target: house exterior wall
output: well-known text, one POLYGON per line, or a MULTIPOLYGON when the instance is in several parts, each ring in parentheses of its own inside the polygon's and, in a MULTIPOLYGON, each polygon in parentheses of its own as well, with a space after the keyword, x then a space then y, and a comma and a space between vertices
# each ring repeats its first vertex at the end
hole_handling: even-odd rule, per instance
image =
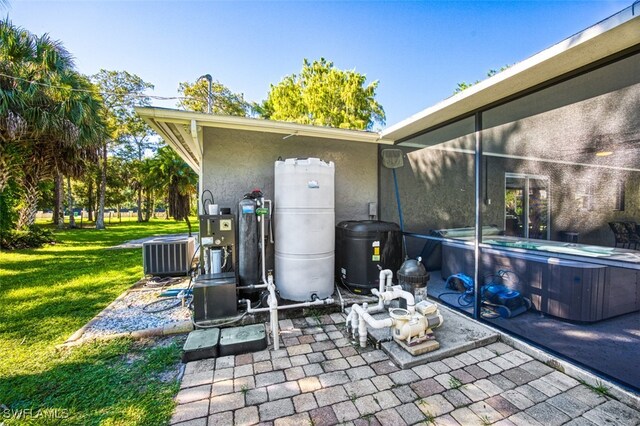
POLYGON ((368 218, 368 203, 378 201, 377 174, 377 145, 373 144, 326 139, 294 136, 283 139, 286 135, 213 128, 205 128, 203 134, 204 145, 203 162, 203 189, 212 191, 216 203, 223 207, 231 207, 233 214, 237 213, 237 204, 245 194, 256 188, 260 188, 265 194, 266 198, 274 199, 274 163, 277 159, 315 157, 335 163, 335 188, 336 222, 347 220, 362 220, 368 218))
MULTIPOLYGON (((482 112, 483 132, 483 222, 504 228, 505 208, 505 173, 522 173, 549 176, 551 191, 551 239, 558 240, 560 231, 580 232, 580 242, 612 247, 614 239, 607 222, 615 220, 634 220, 640 222, 640 61, 640 53, 626 58, 507 103, 482 112), (590 184, 594 199, 589 208, 578 206, 577 189, 590 184), (621 182, 625 190, 625 210, 614 210, 616 182, 621 182), (612 146, 615 154, 605 157, 596 157, 595 152, 612 146)), ((474 225, 474 118, 470 117, 400 143, 406 154, 406 167, 397 170, 404 211, 405 229, 411 232, 426 233, 430 230, 474 225)), ((398 221, 391 172, 380 166, 380 203, 382 220, 398 221)), ((413 256, 425 242, 414 242, 413 256)))

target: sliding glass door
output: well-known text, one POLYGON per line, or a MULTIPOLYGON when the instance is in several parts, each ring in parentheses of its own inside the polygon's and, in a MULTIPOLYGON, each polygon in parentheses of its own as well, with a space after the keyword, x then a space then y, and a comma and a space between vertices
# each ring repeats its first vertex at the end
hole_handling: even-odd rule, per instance
POLYGON ((550 193, 549 177, 545 176, 510 173, 505 173, 505 235, 522 238, 543 239, 548 240, 550 235, 549 205, 550 193))

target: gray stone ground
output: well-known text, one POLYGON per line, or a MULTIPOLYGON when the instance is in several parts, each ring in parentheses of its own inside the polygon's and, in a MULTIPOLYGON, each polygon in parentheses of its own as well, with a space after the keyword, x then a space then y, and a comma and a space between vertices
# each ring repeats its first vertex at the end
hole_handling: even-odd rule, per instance
POLYGON ((398 369, 383 351, 354 346, 344 328, 344 316, 339 313, 320 317, 320 324, 313 318, 280 320, 282 345, 279 351, 269 350, 248 354, 196 361, 187 364, 179 393, 176 398, 177 406, 170 423, 183 426, 248 425, 385 425, 395 426, 409 424, 461 425, 590 425, 640 425, 640 412, 610 397, 597 392, 572 378, 503 343, 495 343, 448 358, 403 370, 398 369))

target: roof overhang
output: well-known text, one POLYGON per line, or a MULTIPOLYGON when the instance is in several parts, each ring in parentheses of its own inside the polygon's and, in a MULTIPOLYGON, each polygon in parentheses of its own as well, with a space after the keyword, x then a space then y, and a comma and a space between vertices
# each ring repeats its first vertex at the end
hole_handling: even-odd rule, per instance
POLYGON ((523 93, 549 81, 582 68, 640 44, 640 4, 627 8, 616 14, 569 38, 443 101, 383 130, 381 134, 381 138, 399 141, 456 119, 469 115, 501 100, 523 93))
POLYGON ((350 130, 252 118, 206 114, 172 109, 152 107, 135 107, 136 111, 180 156, 195 171, 199 173, 203 154, 203 127, 219 128, 287 135, 303 136, 316 138, 341 140, 352 142, 383 144, 393 144, 392 140, 381 138, 378 133, 365 131, 350 130))

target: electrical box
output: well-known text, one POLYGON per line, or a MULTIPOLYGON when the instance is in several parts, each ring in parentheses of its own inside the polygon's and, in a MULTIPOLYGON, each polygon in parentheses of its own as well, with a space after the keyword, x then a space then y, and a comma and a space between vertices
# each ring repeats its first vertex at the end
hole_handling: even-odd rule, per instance
POLYGON ((210 274, 222 272, 236 271, 236 219, 234 215, 228 214, 223 214, 219 215, 199 215, 200 234, 200 257, 201 273, 206 274, 210 274), (216 262, 212 262, 215 258, 216 262))
POLYGON ((194 282, 193 291, 194 322, 210 321, 223 318, 232 317, 237 315, 236 279, 235 272, 225 272, 216 274, 204 274, 197 277, 194 282))

